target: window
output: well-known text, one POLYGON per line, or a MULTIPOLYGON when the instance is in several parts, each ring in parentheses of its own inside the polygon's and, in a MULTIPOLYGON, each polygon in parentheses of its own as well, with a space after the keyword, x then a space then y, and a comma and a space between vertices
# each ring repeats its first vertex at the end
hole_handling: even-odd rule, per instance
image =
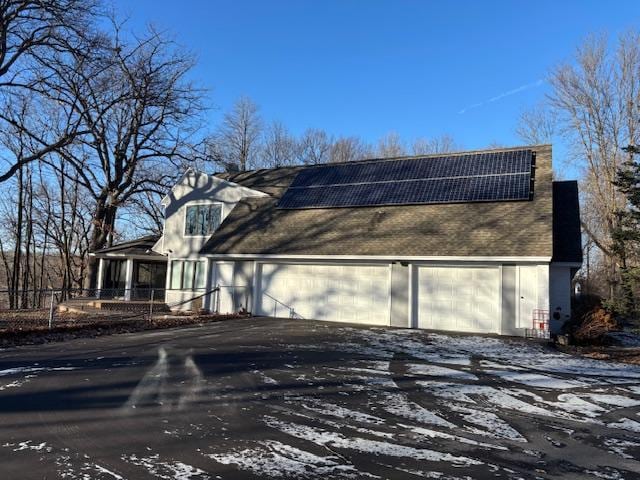
POLYGON ((170 289, 182 289, 182 261, 175 260, 171 262, 171 274, 170 289))
POLYGON ((188 205, 186 208, 185 235, 196 236, 204 236, 213 233, 219 226, 221 222, 222 208, 221 204, 211 204, 209 205, 188 205))
POLYGON ((205 277, 204 273, 205 265, 204 261, 191 261, 175 260, 171 262, 171 276, 170 289, 203 289, 205 286, 205 277))
POLYGON ((205 288, 204 266, 204 262, 195 262, 194 282, 195 288, 202 289, 200 288, 205 288))
POLYGON ((182 289, 189 289, 193 288, 193 280, 194 266, 194 262, 189 262, 187 261, 183 263, 182 282, 182 289))

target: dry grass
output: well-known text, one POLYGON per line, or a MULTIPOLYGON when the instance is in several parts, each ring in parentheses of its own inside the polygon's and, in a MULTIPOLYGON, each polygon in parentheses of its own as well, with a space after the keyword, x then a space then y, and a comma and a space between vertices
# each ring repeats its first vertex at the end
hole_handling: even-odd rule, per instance
POLYGON ((566 353, 583 356, 587 358, 601 360, 612 361, 637 365, 640 365, 640 348, 627 348, 608 346, 557 346, 558 349, 566 353))
POLYGON ((0 317, 3 322, 0 326, 0 347, 12 346, 28 344, 37 344, 64 341, 76 338, 82 338, 106 335, 202 324, 247 316, 239 314, 221 315, 215 314, 167 315, 163 314, 154 316, 150 319, 143 315, 135 315, 112 312, 104 315, 56 314, 56 318, 53 328, 48 329, 48 311, 46 318, 33 314, 17 311, 12 316, 0 317))

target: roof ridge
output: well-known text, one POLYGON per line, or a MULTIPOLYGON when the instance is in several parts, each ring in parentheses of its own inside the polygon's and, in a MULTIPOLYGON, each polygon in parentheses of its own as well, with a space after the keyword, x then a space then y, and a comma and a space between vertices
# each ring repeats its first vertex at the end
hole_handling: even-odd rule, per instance
POLYGON ((357 160, 306 165, 292 165, 235 172, 218 172, 211 174, 215 176, 222 175, 228 175, 232 177, 248 174, 254 174, 259 172, 263 172, 290 169, 301 169, 325 167, 330 167, 340 165, 353 165, 377 162, 392 161, 446 157, 454 157, 466 155, 472 155, 523 150, 537 150, 541 148, 552 147, 552 144, 534 144, 527 145, 476 150, 462 150, 451 152, 444 152, 414 155, 407 155, 392 157, 373 157, 357 160))

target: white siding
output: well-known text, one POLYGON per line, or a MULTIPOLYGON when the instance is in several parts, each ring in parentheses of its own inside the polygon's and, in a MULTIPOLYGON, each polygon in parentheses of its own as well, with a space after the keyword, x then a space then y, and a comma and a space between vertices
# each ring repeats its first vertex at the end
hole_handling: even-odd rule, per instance
POLYGON ((191 171, 186 174, 163 201, 165 208, 165 221, 163 237, 154 248, 159 248, 162 253, 168 253, 171 258, 186 258, 197 254, 210 236, 185 236, 185 223, 186 209, 187 205, 205 204, 205 205, 218 203, 222 205, 222 221, 226 218, 238 202, 243 198, 253 196, 265 196, 266 194, 201 173, 191 171))
POLYGON ((500 333, 500 269, 496 267, 452 266, 419 266, 417 270, 417 324, 419 328, 467 332, 500 333))
MULTIPOLYGON (((205 260, 198 254, 210 236, 185 236, 185 228, 186 208, 190 205, 199 205, 220 204, 222 208, 222 222, 226 218, 239 201, 243 198, 254 196, 266 196, 263 192, 252 190, 216 177, 189 170, 162 201, 165 208, 165 219, 163 236, 154 247, 155 251, 167 254, 169 266, 173 260, 196 259, 205 260)), ((213 295, 177 306, 175 310, 188 310, 203 307, 210 309, 213 302, 221 301, 224 310, 232 311, 234 306, 232 301, 224 298, 222 293, 221 299, 215 299, 213 295)), ((195 290, 167 291, 166 299, 169 304, 181 302, 195 297, 204 293, 205 289, 199 288, 195 290)), ((206 283, 210 288, 216 285, 219 272, 214 267, 212 272, 198 272, 199 286, 204 284, 204 278, 209 279, 206 283)), ((169 289, 172 272, 170 267, 168 271, 167 288, 169 289)), ((233 263, 229 262, 231 270, 233 273, 233 263)))
POLYGON ((390 317, 390 265, 339 265, 295 264, 261 264, 258 269, 259 273, 257 284, 255 314, 269 316, 301 318, 380 325, 389 325, 390 317))

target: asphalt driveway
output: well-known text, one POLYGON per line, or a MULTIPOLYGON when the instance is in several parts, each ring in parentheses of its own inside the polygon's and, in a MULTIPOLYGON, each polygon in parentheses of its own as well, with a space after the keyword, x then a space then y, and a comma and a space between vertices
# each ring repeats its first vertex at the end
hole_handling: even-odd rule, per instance
POLYGON ((373 478, 407 479, 428 478, 640 478, 640 367, 574 358, 523 340, 435 334, 418 331, 367 328, 292 320, 240 319, 199 327, 120 335, 0 351, 0 478, 128 479, 373 478))

